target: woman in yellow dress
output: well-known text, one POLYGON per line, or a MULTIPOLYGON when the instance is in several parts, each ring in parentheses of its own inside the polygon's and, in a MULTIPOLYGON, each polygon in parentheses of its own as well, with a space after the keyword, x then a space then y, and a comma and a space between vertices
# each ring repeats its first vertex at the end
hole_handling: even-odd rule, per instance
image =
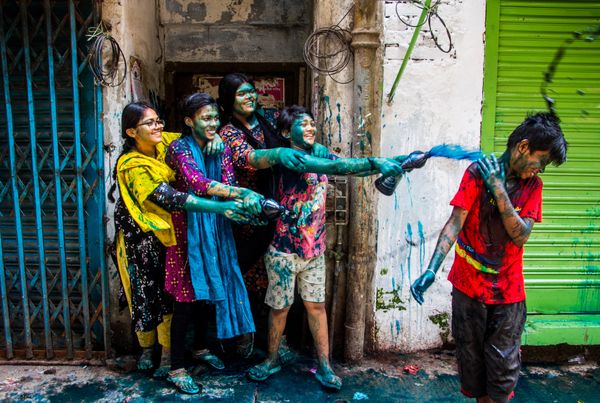
MULTIPOLYGON (((147 370, 153 368, 152 353, 157 339, 162 348, 161 363, 153 376, 158 377, 167 376, 170 366, 170 325, 172 313, 172 300, 164 290, 165 262, 165 247, 175 245, 175 234, 169 211, 183 210, 220 213, 237 222, 245 222, 250 218, 241 201, 216 201, 202 198, 175 190, 168 184, 175 179, 174 171, 163 162, 168 145, 180 134, 163 132, 164 123, 150 105, 142 102, 127 104, 122 113, 123 152, 118 159, 114 175, 121 194, 115 206, 116 256, 124 293, 130 309, 133 325, 143 351, 138 363, 138 369, 147 370)), ((213 151, 220 152, 219 146, 212 144, 213 151)), ((114 201, 112 195, 115 185, 108 196, 114 201)))

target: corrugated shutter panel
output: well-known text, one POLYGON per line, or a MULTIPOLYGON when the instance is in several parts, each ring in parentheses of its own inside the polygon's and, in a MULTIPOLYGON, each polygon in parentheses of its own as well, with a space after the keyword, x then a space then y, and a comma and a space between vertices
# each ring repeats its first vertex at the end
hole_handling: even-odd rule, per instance
MULTIPOLYGON (((555 99, 563 130, 569 142, 568 162, 560 167, 548 167, 542 177, 544 184, 543 222, 535 226, 533 234, 525 248, 525 273, 529 317, 524 340, 528 344, 555 344, 563 342, 574 344, 600 344, 600 174, 600 37, 593 39, 585 36, 567 47, 563 60, 559 63, 554 82, 549 86, 555 99)), ((559 47, 577 31, 581 32, 600 25, 600 1, 558 1, 554 0, 518 1, 488 0, 482 146, 485 151, 503 152, 507 137, 528 111, 546 109, 540 90, 543 75, 559 47)))

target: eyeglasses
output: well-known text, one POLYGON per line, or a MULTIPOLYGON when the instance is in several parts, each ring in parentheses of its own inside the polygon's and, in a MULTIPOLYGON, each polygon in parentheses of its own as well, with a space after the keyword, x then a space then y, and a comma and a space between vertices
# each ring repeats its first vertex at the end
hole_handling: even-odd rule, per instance
POLYGON ((160 126, 164 127, 165 125, 165 121, 161 119, 157 119, 155 120, 151 120, 145 121, 137 125, 136 124, 136 128, 140 126, 147 126, 151 128, 153 127, 160 126))

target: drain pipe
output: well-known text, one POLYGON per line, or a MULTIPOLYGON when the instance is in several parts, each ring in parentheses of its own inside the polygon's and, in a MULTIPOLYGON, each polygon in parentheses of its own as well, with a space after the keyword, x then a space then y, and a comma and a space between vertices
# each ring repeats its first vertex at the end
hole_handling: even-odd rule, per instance
POLYGON ((343 235, 344 237, 344 225, 336 225, 336 240, 337 238, 335 249, 331 253, 335 260, 332 296, 331 308, 329 317, 330 321, 329 328, 329 350, 331 355, 333 351, 333 344, 335 329, 337 307, 339 274, 341 273, 344 254, 343 235))
MULTIPOLYGON (((344 358, 349 362, 360 362, 364 356, 366 312, 373 307, 367 307, 367 303, 373 299, 367 294, 372 292, 369 282, 375 270, 376 258, 376 236, 377 224, 376 207, 377 197, 372 178, 358 178, 352 177, 350 186, 351 204, 349 215, 349 255, 348 259, 344 358)), ((379 85, 381 78, 381 65, 372 61, 378 60, 378 50, 380 43, 381 18, 383 2, 368 0, 354 0, 354 27, 352 33, 352 46, 354 50, 354 84, 353 104, 354 132, 351 153, 353 157, 363 157, 379 153, 380 131, 380 113, 381 95, 379 85)))

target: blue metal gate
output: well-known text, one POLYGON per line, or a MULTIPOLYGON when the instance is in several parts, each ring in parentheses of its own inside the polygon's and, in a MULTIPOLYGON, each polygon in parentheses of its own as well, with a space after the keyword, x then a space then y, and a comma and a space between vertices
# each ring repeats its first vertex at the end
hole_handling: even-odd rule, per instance
POLYGON ((0 283, 2 315, 0 338, 0 357, 10 358, 88 358, 105 354, 109 347, 108 288, 104 248, 104 216, 103 130, 101 120, 101 89, 96 86, 87 66, 85 35, 89 27, 97 23, 99 13, 97 1, 0 0, 0 41, 2 105, 0 112, 0 283))

